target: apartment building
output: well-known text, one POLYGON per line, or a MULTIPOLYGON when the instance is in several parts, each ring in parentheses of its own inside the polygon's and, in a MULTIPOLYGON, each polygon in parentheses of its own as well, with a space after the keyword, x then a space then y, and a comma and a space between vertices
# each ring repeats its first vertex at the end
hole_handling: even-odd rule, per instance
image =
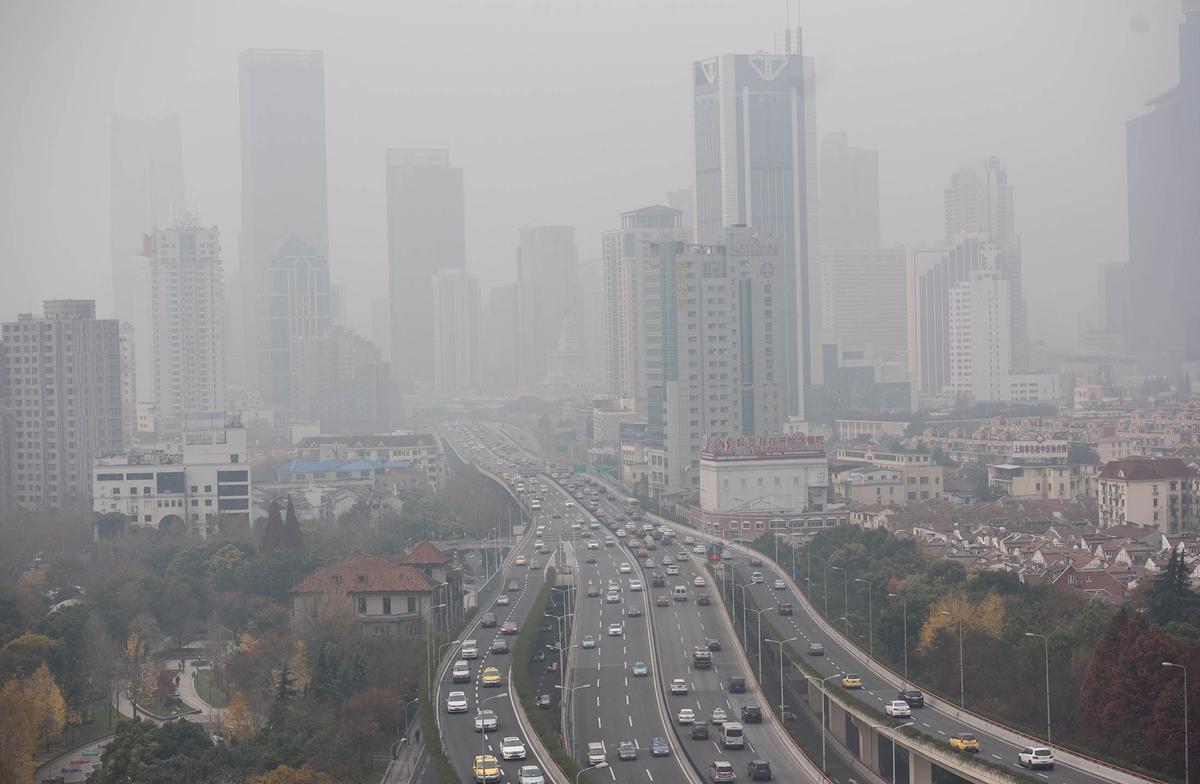
POLYGON ((913 503, 932 500, 942 500, 944 496, 944 467, 933 462, 931 454, 923 452, 846 447, 837 449, 836 461, 843 463, 859 463, 896 470, 902 475, 904 483, 904 497, 896 503, 913 503))
POLYGON ((1113 460, 1106 464, 1100 474, 1098 486, 1099 510, 1099 523, 1102 528, 1131 524, 1155 526, 1165 533, 1195 532, 1200 526, 1200 480, 1195 471, 1179 458, 1113 460))

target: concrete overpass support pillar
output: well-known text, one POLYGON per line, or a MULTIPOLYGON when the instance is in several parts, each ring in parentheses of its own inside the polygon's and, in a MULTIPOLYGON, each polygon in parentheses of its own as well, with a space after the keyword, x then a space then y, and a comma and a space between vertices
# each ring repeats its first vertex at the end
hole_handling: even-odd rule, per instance
POLYGON ((878 755, 879 751, 879 740, 877 730, 871 725, 866 723, 855 717, 853 720, 858 730, 860 739, 860 761, 878 775, 883 775, 879 765, 878 755))
POLYGON ((808 681, 808 701, 809 707, 817 716, 821 715, 822 709, 821 705, 823 696, 822 692, 812 681, 808 681))
POLYGON ((909 784, 932 784, 932 764, 929 760, 910 749, 908 754, 909 760, 909 784))
POLYGON ((835 702, 830 701, 828 705, 828 715, 829 729, 832 735, 843 745, 847 745, 846 720, 846 712, 840 705, 835 702))

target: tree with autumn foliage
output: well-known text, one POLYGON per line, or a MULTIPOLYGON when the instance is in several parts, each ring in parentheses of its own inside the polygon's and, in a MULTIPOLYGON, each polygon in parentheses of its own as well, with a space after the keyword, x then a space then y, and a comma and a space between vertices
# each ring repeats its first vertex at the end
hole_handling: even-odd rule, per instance
POLYGON ((33 780, 35 766, 33 761, 37 739, 35 730, 38 723, 38 710, 32 696, 18 679, 10 679, 0 689, 0 782, 7 784, 22 784, 33 780))
POLYGON ((294 768, 284 764, 268 772, 250 779, 248 784, 340 784, 339 780, 326 774, 315 771, 310 767, 294 768))
POLYGON ((223 727, 227 734, 234 737, 244 737, 253 733, 255 729, 255 722, 248 707, 246 698, 243 692, 237 691, 231 697, 223 714, 222 719, 223 727))

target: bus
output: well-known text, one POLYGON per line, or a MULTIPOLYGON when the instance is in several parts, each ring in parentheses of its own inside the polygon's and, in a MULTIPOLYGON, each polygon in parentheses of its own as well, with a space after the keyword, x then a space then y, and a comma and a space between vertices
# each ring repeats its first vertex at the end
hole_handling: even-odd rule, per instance
POLYGON ((633 515, 635 512, 640 514, 641 508, 640 503, 637 498, 631 497, 625 498, 625 506, 624 510, 627 515, 633 515))

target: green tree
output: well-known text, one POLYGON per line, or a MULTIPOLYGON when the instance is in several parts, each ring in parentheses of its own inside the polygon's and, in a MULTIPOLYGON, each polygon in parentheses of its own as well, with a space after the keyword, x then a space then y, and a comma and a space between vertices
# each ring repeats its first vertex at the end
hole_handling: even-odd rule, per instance
POLYGON ((1163 626, 1177 621, 1186 622, 1190 621, 1196 611, 1198 596, 1190 587, 1190 579, 1187 566, 1180 551, 1177 549, 1172 551, 1167 566, 1152 582, 1145 594, 1145 608, 1150 621, 1163 626))
POLYGON ((283 526, 281 542, 279 546, 284 549, 300 551, 304 549, 303 537, 293 501, 289 495, 287 504, 285 521, 283 526))
POLYGON ((267 522, 260 545, 260 551, 266 553, 274 550, 282 545, 284 534, 284 526, 280 508, 277 500, 272 500, 268 508, 267 522))

